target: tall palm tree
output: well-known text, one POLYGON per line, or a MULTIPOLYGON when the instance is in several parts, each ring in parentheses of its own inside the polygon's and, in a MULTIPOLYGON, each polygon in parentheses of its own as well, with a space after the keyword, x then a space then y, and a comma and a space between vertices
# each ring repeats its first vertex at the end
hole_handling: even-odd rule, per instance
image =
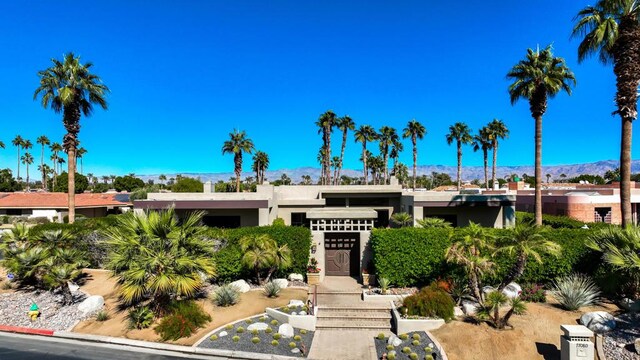
MULTIPOLYGON (((41 145, 41 163, 39 169, 42 171, 44 171, 44 158, 45 146, 46 146, 50 145, 50 141, 48 137, 44 135, 42 135, 37 138, 36 143, 41 145)), ((43 181, 42 188, 45 189, 46 185, 45 181, 43 181)), ((42 173, 43 179, 44 179, 46 175, 44 172, 42 173)))
POLYGON ((321 173, 320 178, 318 183, 320 184, 324 184, 325 180, 325 174, 327 170, 326 168, 325 159, 325 148, 324 143, 320 148, 318 152, 317 157, 316 159, 321 166, 321 173))
POLYGON ((42 176, 43 189, 46 190, 47 190, 48 185, 47 184, 48 180, 48 176, 46 176, 52 172, 52 169, 45 163, 38 166, 38 170, 41 172, 42 176))
POLYGON ((265 173, 269 165, 269 158, 267 153, 260 151, 258 151, 254 154, 253 159, 252 169, 256 174, 256 182, 261 185, 264 183, 265 173))
POLYGON ((622 226, 632 224, 632 213, 630 193, 632 123, 637 117, 637 93, 640 82, 640 71, 638 67, 640 60, 640 3, 634 0, 597 0, 595 6, 589 6, 580 11, 575 18, 576 24, 573 30, 573 36, 578 36, 583 38, 578 48, 578 59, 580 63, 590 56, 597 53, 601 62, 605 64, 613 63, 613 70, 616 77, 616 101, 617 109, 614 113, 620 115, 621 121, 620 179, 620 190, 622 226))
POLYGON ((82 147, 78 147, 76 151, 76 158, 80 160, 80 174, 83 174, 83 158, 87 151, 86 149, 82 147))
POLYGON ((355 141, 362 143, 362 153, 361 158, 363 162, 363 167, 364 185, 368 184, 368 171, 367 162, 368 158, 367 153, 367 142, 375 141, 378 137, 378 135, 374 129, 374 128, 369 125, 361 125, 354 133, 355 137, 355 141))
POLYGON ((400 139, 400 137, 396 135, 393 139, 392 142, 391 148, 389 154, 389 158, 393 161, 392 174, 393 175, 397 177, 396 173, 398 169, 397 168, 399 163, 399 159, 400 153, 404 150, 404 146, 400 139))
POLYGON ((162 174, 160 174, 158 178, 163 188, 165 184, 165 182, 167 179, 166 175, 162 174))
POLYGON ((34 159, 32 155, 27 152, 21 157, 22 163, 26 165, 26 187, 28 191, 30 187, 29 176, 29 166, 33 163, 34 159))
POLYGON ((15 178, 19 179, 20 177, 20 158, 21 160, 20 152, 25 140, 19 135, 16 135, 14 139, 12 141, 12 145, 16 147, 17 149, 17 177, 15 178))
POLYGON ((73 223, 75 219, 75 184, 76 162, 76 149, 78 145, 78 136, 80 129, 80 121, 81 115, 88 116, 92 113, 94 103, 106 110, 108 108, 105 96, 109 91, 108 87, 102 83, 100 78, 91 72, 92 63, 81 64, 80 57, 76 57, 73 53, 68 53, 63 60, 52 59, 53 66, 37 73, 40 78, 40 86, 35 90, 34 99, 41 97, 41 103, 44 108, 50 107, 56 113, 63 112, 63 123, 67 133, 63 139, 63 146, 68 156, 68 189, 69 223, 73 223))
POLYGON ((331 134, 336 124, 337 118, 336 114, 333 111, 329 110, 322 114, 321 114, 316 124, 320 128, 318 133, 322 133, 323 137, 323 145, 325 150, 324 155, 324 159, 323 163, 325 168, 323 183, 328 185, 331 181, 331 174, 330 170, 331 166, 331 134))
POLYGON ((411 138, 413 149, 413 190, 417 189, 416 188, 417 166, 417 157, 418 153, 417 148, 417 141, 418 139, 422 140, 427 132, 426 128, 419 122, 414 119, 412 119, 403 130, 403 138, 411 138))
POLYGON ((240 183, 242 168, 242 155, 244 152, 251 154, 255 150, 254 145, 252 140, 248 138, 245 131, 238 131, 237 129, 233 132, 229 134, 230 139, 224 142, 222 149, 222 155, 229 153, 234 155, 234 169, 236 181, 236 192, 240 192, 240 183))
POLYGON ((396 130, 394 128, 387 126, 382 126, 379 131, 379 136, 378 138, 381 155, 383 161, 383 165, 384 183, 386 184, 388 180, 388 163, 390 148, 393 145, 394 141, 397 141, 398 137, 396 130))
POLYGON ((492 166, 492 187, 496 182, 496 173, 498 145, 498 139, 504 139, 508 137, 509 131, 504 122, 498 119, 494 119, 493 121, 488 124, 488 128, 492 142, 493 155, 492 166))
POLYGON ((346 146, 348 132, 349 130, 353 131, 355 128, 355 124, 353 120, 347 115, 338 118, 336 122, 336 126, 342 133, 342 139, 341 150, 338 167, 334 179, 334 184, 338 184, 343 166, 343 162, 344 154, 346 146))
POLYGON ((4 142, 0 141, 0 149, 5 149, 5 145, 4 142))
POLYGON ((52 160, 54 172, 57 174, 58 172, 58 165, 57 167, 58 161, 58 153, 62 151, 63 151, 62 145, 56 142, 55 142, 50 145, 50 150, 52 154, 50 158, 52 160))
POLYGON ((528 49, 526 57, 513 67, 507 74, 507 78, 514 81, 509 87, 510 98, 512 105, 522 98, 529 101, 531 114, 535 121, 535 201, 534 205, 535 211, 535 221, 537 225, 542 225, 542 198, 541 194, 542 178, 542 118, 547 108, 547 100, 556 96, 561 90, 570 95, 572 86, 576 84, 575 76, 566 65, 564 59, 553 56, 551 45, 542 50, 528 49))
POLYGON ((493 143, 491 137, 490 130, 487 125, 478 131, 478 134, 474 135, 472 144, 474 152, 482 149, 483 155, 484 175, 485 187, 488 191, 489 187, 488 176, 488 152, 492 147, 493 143))
POLYGON ((447 143, 450 145, 454 142, 456 142, 457 150, 457 189, 459 192, 461 185, 461 177, 462 155, 462 144, 469 144, 472 142, 471 129, 465 123, 461 122, 457 122, 449 127, 449 132, 446 136, 447 143))

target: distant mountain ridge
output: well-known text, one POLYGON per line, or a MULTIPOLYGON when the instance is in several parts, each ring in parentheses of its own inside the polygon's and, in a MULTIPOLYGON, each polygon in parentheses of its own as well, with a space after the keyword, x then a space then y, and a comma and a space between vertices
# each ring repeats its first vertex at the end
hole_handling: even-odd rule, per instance
MULTIPOLYGON (((606 171, 618 168, 619 160, 604 160, 590 163, 561 165, 543 166, 543 177, 546 182, 546 174, 550 174, 553 179, 557 179, 564 173, 568 178, 583 174, 603 175, 606 171)), ((321 169, 313 167, 302 167, 298 168, 273 170, 266 171, 266 177, 270 182, 280 178, 282 174, 286 174, 296 183, 300 181, 303 175, 310 175, 315 181, 319 178, 321 169)), ((501 178, 513 174, 534 176, 534 166, 497 166, 497 176, 501 178)), ((455 179, 457 170, 457 166, 439 165, 419 165, 417 170, 419 175, 428 175, 433 172, 446 173, 455 179)), ((224 172, 222 173, 180 173, 183 176, 199 178, 203 181, 209 181, 216 182, 220 180, 226 181, 235 176, 233 172, 224 172)), ((484 171, 482 166, 463 166, 462 173, 463 180, 483 179, 484 171)), ((362 170, 345 169, 341 172, 346 176, 357 177, 362 174, 362 170)), ((160 174, 139 174, 138 176, 144 180, 152 179, 157 181, 160 174)), ((632 165, 632 173, 640 173, 640 160, 633 160, 632 165)), ((249 176, 255 177, 254 172, 242 172, 243 179, 249 176)), ((164 173, 167 178, 175 177, 178 173, 164 173)), ((491 176, 491 168, 489 168, 489 176, 491 176)), ((411 168, 409 164, 409 173, 411 174, 411 168)))

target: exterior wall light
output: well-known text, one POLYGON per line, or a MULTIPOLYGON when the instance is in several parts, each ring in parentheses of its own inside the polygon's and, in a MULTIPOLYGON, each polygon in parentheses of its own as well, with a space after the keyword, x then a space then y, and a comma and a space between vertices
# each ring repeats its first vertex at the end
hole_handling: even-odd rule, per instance
POLYGON ((315 254, 317 249, 317 247, 315 244, 311 246, 311 254, 315 254))

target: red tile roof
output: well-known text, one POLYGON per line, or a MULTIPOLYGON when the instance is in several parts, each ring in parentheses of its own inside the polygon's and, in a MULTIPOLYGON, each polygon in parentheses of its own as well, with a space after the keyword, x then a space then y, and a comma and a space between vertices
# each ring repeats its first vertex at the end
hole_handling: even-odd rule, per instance
MULTIPOLYGON (((64 208, 68 207, 68 198, 66 193, 21 193, 0 193, 0 208, 30 208, 51 209, 64 208)), ((129 194, 76 194, 75 199, 75 204, 76 208, 87 208, 119 206, 131 206, 132 204, 129 200, 129 194)))

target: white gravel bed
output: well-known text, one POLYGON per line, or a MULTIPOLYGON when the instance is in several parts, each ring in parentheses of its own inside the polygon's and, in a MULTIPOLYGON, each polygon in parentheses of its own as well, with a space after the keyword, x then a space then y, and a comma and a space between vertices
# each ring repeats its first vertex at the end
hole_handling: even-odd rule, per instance
POLYGON ((607 359, 624 360, 636 360, 640 359, 640 355, 634 352, 633 344, 636 339, 640 337, 640 314, 636 313, 626 313, 616 317, 616 327, 613 331, 609 332, 604 335, 603 344, 604 351, 607 359))
MULTIPOLYGON (((55 330, 68 330, 79 321, 93 316, 95 314, 89 314, 85 316, 78 310, 78 305, 79 301, 72 305, 66 306, 61 306, 58 301, 62 297, 47 291, 19 291, 8 293, 0 294, 0 324, 4 325, 55 330), (41 313, 37 320, 32 322, 27 314, 33 301, 37 304, 41 313)), ((86 294, 80 293, 73 297, 81 301, 86 294)))

